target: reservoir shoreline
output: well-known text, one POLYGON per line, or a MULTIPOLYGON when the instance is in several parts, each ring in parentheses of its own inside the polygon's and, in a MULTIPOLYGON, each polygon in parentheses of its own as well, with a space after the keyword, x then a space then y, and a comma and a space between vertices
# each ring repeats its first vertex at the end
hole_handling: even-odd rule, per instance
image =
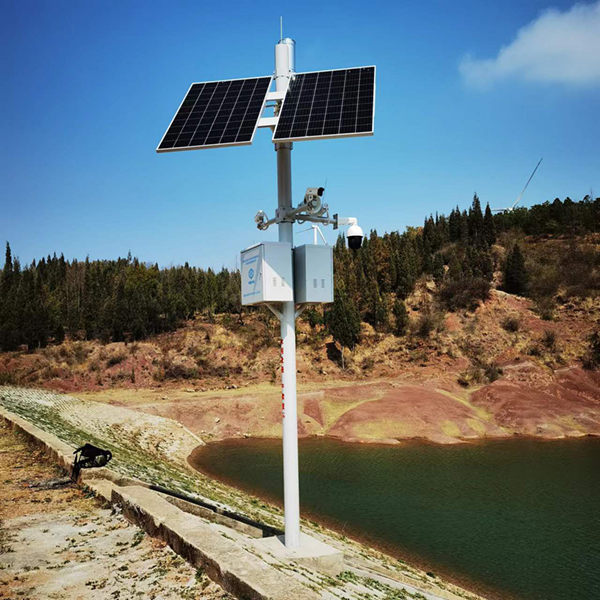
MULTIPOLYGON (((365 532, 358 531, 348 524, 302 507, 301 519, 311 521, 342 536, 346 536, 359 544, 366 546, 424 572, 432 572, 440 579, 453 584, 473 593, 483 596, 488 600, 519 600, 518 598, 503 591, 491 588, 460 574, 446 569, 441 565, 432 562, 421 556, 417 555, 398 545, 387 543, 365 532)), ((283 510, 283 501, 275 495, 267 493, 258 487, 249 485, 240 485, 239 481, 206 468, 201 456, 208 446, 216 447, 225 442, 243 445, 246 440, 237 438, 208 442, 195 448, 188 457, 188 464, 195 470, 208 477, 277 506, 283 510)), ((349 441, 327 436, 305 436, 300 439, 315 438, 325 438, 340 444, 364 444, 370 447, 375 446, 389 447, 393 445, 383 442, 363 442, 349 441)), ((399 447, 405 444, 420 444, 430 446, 443 446, 448 445, 426 440, 409 439, 400 441, 392 447, 399 447)), ((478 438, 474 440, 466 440, 460 443, 477 444, 487 440, 478 438)), ((281 441, 281 438, 272 437, 256 438, 273 442, 281 441)), ((538 440, 534 436, 522 436, 538 440)), ((554 441, 552 438, 543 441, 554 441)), ((495 438, 503 440, 508 438, 495 438)))
MULTIPOLYGON (((310 463, 300 475, 304 499, 302 513, 304 518, 415 567, 468 590, 495 600, 521 600, 525 597, 538 598, 586 597, 575 595, 544 595, 544 590, 554 578, 560 584, 577 577, 580 570, 595 570, 593 555, 586 567, 573 560, 586 542, 581 536, 582 508, 576 501, 569 508, 576 513, 572 519, 575 529, 571 532, 569 522, 558 526, 552 550, 558 562, 558 574, 543 571, 550 565, 533 561, 530 568, 539 570, 523 588, 510 583, 513 568, 522 581, 527 578, 520 566, 530 558, 518 548, 529 544, 530 527, 555 530, 556 516, 551 505, 545 513, 546 522, 531 514, 531 504, 539 500, 526 488, 520 494, 522 479, 521 456, 536 455, 530 466, 534 475, 548 458, 571 471, 568 460, 588 464, 586 474, 592 465, 593 488, 598 486, 594 465, 599 465, 597 436, 560 439, 517 435, 506 438, 464 440, 461 444, 446 445, 424 440, 404 440, 393 445, 349 442, 321 436, 301 439, 301 459, 308 454, 310 463), (406 469, 402 461, 401 471, 414 471, 414 454, 434 458, 432 465, 424 464, 424 474, 418 476, 434 489, 421 490, 416 513, 410 505, 416 493, 404 481, 392 483, 389 492, 368 478, 373 463, 363 472, 356 456, 372 455, 385 472, 390 457, 409 456, 406 469), (479 560, 484 565, 481 579, 476 568, 468 570, 468 559, 455 560, 456 546, 477 554, 478 537, 497 537, 502 546, 497 553, 488 547, 479 560), (389 503, 385 509, 398 521, 392 534, 381 528, 381 507, 371 506, 362 498, 362 512, 351 513, 352 500, 346 498, 355 491, 369 501, 389 503), (464 466, 458 460, 468 456, 468 472, 452 483, 449 490, 438 489, 437 470, 444 474, 464 466), (509 467, 508 478, 501 468, 500 487, 512 486, 518 491, 507 498, 503 489, 495 490, 494 467, 509 467), (342 457, 334 470, 321 474, 321 461, 332 460, 328 457, 321 458, 321 451, 342 457), (326 497, 329 489, 348 509, 336 512, 326 497), (478 484, 488 485, 487 496, 482 503, 476 496, 478 484), (454 496, 460 496, 462 504, 456 514, 451 505, 454 496), (484 482, 478 482, 473 467, 484 468, 484 482), (415 537, 421 537, 420 529, 415 535, 415 527, 424 529, 425 542, 415 544, 415 537), (356 478, 349 482, 343 465, 348 469, 357 471, 356 478), (555 546, 566 543, 568 547, 564 559, 555 546), (490 454, 499 461, 485 466, 490 454), (474 506, 470 505, 471 488, 475 489, 474 506), (536 591, 534 584, 538 579, 540 585, 536 591), (546 440, 555 444, 537 444, 546 440), (492 520, 494 528, 486 530, 492 520), (482 464, 476 464, 482 455, 482 464)), ((277 481, 280 469, 277 454, 281 439, 272 437, 215 441, 195 449, 187 459, 191 467, 215 479, 281 507, 277 481), (239 479, 224 472, 221 455, 236 457, 248 474, 239 479), (264 483, 265 468, 264 453, 270 453, 268 485, 264 483)), ((569 487, 569 475, 564 479, 559 478, 551 484, 569 487)), ((592 574, 585 584, 596 583, 592 574)), ((545 544, 546 540, 541 538, 532 543, 545 544)), ((589 506, 585 506, 584 519, 589 513, 589 506)), ((561 502, 561 491, 554 500, 561 502)), ((399 473, 401 480, 407 473, 399 473)))

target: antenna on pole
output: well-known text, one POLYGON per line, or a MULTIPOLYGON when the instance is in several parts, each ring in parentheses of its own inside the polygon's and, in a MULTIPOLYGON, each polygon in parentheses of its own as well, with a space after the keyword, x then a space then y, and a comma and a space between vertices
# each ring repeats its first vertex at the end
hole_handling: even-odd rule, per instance
POLYGON ((280 41, 283 40, 283 18, 284 17, 280 16, 280 41))

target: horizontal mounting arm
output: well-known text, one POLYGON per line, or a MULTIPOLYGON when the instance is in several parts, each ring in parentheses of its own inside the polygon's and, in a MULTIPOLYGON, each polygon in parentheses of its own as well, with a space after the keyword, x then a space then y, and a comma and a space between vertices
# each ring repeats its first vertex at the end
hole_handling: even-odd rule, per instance
POLYGON ((286 90, 280 90, 278 91, 272 91, 267 93, 266 100, 269 101, 276 101, 283 100, 286 94, 286 90))
POLYGON ((267 128, 265 127, 275 128, 279 119, 279 117, 275 116, 271 117, 262 117, 259 119, 257 127, 260 128, 267 128))

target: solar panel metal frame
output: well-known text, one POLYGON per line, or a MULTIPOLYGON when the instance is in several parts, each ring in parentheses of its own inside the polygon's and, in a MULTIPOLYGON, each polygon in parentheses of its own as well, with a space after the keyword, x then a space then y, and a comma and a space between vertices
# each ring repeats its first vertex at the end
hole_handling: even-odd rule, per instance
MULTIPOLYGON (((277 127, 273 130, 272 142, 276 143, 295 142, 317 140, 330 139, 336 139, 352 137, 365 137, 374 135, 375 110, 376 88, 376 65, 366 65, 357 67, 334 69, 328 69, 298 73, 295 75, 307 75, 315 73, 342 71, 347 71, 355 69, 374 68, 373 91, 373 110, 371 132, 340 133, 324 135, 312 136, 281 138, 275 138, 277 127)), ((278 115, 281 116, 288 95, 287 91, 278 115)))
POLYGON ((242 146, 247 146, 252 144, 258 127, 258 123, 264 112, 268 94, 272 85, 273 76, 259 76, 257 77, 247 77, 222 80, 216 80, 191 83, 183 98, 160 141, 156 149, 157 153, 177 152, 193 150, 209 149, 242 146), (182 106, 194 85, 238 81, 256 79, 270 79, 269 85, 267 86, 261 109, 257 118, 250 141, 194 146, 167 148, 161 149, 160 146, 163 142, 179 112, 182 106))

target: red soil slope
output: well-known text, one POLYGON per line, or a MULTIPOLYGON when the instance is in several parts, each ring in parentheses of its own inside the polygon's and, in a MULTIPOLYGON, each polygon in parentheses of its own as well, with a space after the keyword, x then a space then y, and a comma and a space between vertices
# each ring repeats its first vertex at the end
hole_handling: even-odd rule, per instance
MULTIPOLYGON (((420 438, 438 443, 451 443, 485 437, 504 437, 517 434, 554 438, 587 435, 600 435, 600 375, 577 368, 565 368, 554 373, 540 368, 531 363, 507 367, 504 378, 470 393, 458 387, 433 381, 420 384, 407 384, 395 381, 340 386, 300 392, 298 397, 299 435, 326 435, 349 441, 395 443, 400 440, 420 438)), ((276 437, 281 436, 281 405, 278 387, 256 388, 170 397, 167 402, 138 403, 135 409, 175 419, 206 440, 245 436, 276 437)))
POLYGON ((600 435, 600 375, 577 368, 567 368, 557 371, 549 381, 537 380, 527 383, 502 379, 477 391, 471 395, 471 402, 474 406, 485 410, 490 413, 497 424, 516 434, 533 435, 552 438, 588 434, 600 435))
POLYGON ((500 437, 508 434, 471 408, 454 397, 427 388, 408 385, 390 388, 382 399, 370 402, 366 402, 344 414, 328 431, 329 435, 349 440, 368 441, 386 441, 413 438, 422 438, 441 443, 450 443, 458 440, 489 436, 500 437))

